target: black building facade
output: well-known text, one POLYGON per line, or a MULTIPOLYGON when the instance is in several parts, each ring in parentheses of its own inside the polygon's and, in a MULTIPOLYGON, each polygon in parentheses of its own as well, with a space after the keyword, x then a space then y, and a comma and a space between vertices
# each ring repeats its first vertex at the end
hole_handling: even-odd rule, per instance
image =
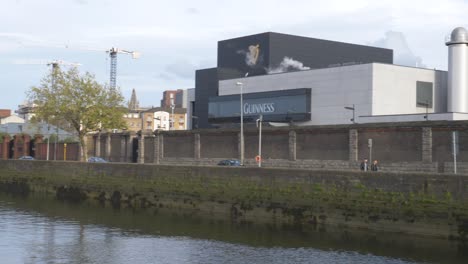
MULTIPOLYGON (((393 50, 333 41, 310 38, 277 33, 268 32, 259 34, 226 40, 218 41, 218 51, 217 68, 198 70, 196 74, 194 114, 198 119, 199 128, 210 128, 209 111, 209 102, 215 102, 218 95, 219 80, 224 80, 250 76, 255 76, 283 72, 302 70, 326 68, 345 65, 360 64, 376 62, 393 64, 393 50)), ((213 115, 210 120, 213 121, 213 115)))

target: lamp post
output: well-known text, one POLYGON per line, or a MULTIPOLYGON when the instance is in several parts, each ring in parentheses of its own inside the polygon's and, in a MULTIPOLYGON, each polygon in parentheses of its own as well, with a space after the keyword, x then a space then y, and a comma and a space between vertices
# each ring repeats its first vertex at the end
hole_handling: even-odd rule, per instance
POLYGON ((191 116, 192 118, 192 131, 195 127, 195 129, 198 129, 198 116, 191 116), (196 120, 196 125, 195 123, 196 120))
POLYGON ((353 115, 352 120, 351 118, 352 123, 356 123, 355 120, 355 106, 354 103, 352 107, 343 107, 348 110, 352 110, 353 115))
POLYGON ((57 158, 57 143, 59 135, 59 130, 58 125, 57 123, 56 130, 56 136, 54 144, 54 160, 58 159, 57 158))
POLYGON ((261 167, 262 159, 262 127, 263 115, 260 115, 259 119, 255 120, 257 121, 257 127, 259 127, 259 132, 258 155, 258 167, 261 167))
POLYGON ((429 102, 427 99, 424 104, 423 102, 423 104, 425 107, 426 112, 424 116, 424 118, 427 122, 428 120, 428 114, 429 102))
POLYGON ((237 82, 236 85, 240 87, 240 142, 240 162, 242 166, 244 163, 244 139, 243 120, 243 83, 241 82, 237 82))
POLYGON ((47 136, 47 148, 46 159, 48 162, 49 158, 50 144, 50 126, 51 125, 47 124, 47 131, 48 129, 47 136))
POLYGON ((175 106, 173 102, 172 102, 170 106, 171 108, 171 115, 170 126, 170 130, 174 130, 174 110, 175 106))

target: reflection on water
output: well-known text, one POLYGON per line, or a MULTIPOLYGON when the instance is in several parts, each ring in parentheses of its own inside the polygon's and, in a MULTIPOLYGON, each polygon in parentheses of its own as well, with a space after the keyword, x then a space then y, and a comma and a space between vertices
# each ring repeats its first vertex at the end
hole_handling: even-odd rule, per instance
POLYGON ((467 251, 457 244, 443 241, 364 232, 346 232, 338 230, 301 230, 284 228, 280 229, 262 225, 244 224, 233 224, 228 221, 202 219, 184 215, 158 211, 149 212, 126 210, 117 211, 107 208, 84 204, 80 205, 58 202, 45 197, 15 198, 0 194, 0 249, 1 263, 270 263, 424 263, 468 263, 467 251))

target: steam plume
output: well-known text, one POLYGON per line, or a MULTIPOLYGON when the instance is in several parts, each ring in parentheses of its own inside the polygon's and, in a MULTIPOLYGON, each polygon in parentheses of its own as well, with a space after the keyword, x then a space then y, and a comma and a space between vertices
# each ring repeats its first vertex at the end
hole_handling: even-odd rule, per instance
POLYGON ((415 55, 410 48, 407 42, 406 38, 404 34, 400 32, 391 31, 387 31, 384 38, 378 40, 370 44, 370 45, 378 47, 393 49, 394 53, 394 63, 407 66, 418 67, 427 67, 423 63, 421 57, 415 55))
POLYGON ((278 67, 270 68, 267 69, 267 73, 269 74, 285 72, 292 70, 309 70, 310 68, 311 67, 304 66, 302 62, 298 61, 295 60, 289 57, 284 57, 282 61, 278 67))

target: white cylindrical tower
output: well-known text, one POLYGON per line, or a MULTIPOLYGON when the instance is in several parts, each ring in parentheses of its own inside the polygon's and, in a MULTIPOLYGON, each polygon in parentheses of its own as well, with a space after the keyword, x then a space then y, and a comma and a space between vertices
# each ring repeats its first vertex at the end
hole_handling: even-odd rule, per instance
POLYGON ((450 39, 446 43, 449 49, 448 62, 448 92, 447 100, 448 112, 463 112, 468 113, 468 31, 462 27, 457 27, 451 32, 450 39))

